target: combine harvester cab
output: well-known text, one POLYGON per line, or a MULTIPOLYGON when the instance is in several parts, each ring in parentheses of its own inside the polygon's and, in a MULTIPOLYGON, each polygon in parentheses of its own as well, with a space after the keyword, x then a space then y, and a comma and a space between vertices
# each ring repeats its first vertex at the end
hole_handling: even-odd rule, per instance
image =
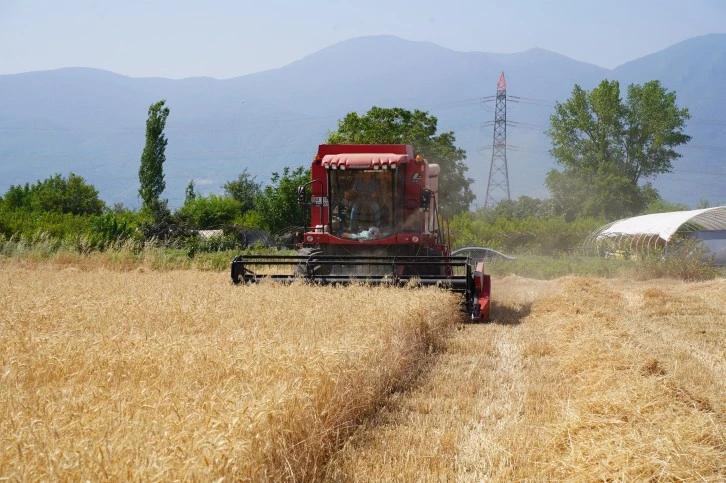
POLYGON ((231 262, 231 276, 234 283, 251 283, 267 278, 283 282, 302 278, 310 282, 321 284, 343 284, 356 283, 404 285, 414 283, 424 286, 437 285, 462 294, 467 312, 473 320, 488 320, 490 307, 490 277, 483 273, 483 263, 473 266, 470 258, 451 256, 450 244, 444 241, 438 209, 438 188, 439 166, 415 155, 411 145, 320 145, 311 167, 311 181, 297 189, 300 202, 310 207, 311 226, 305 228, 297 255, 240 255, 231 262))

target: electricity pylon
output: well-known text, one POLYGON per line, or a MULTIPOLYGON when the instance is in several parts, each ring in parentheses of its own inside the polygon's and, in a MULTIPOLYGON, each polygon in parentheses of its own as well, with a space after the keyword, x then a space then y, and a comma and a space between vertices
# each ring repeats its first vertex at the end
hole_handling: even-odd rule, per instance
POLYGON ((493 207, 500 201, 504 199, 510 200, 508 172, 506 151, 506 81, 503 71, 498 81, 497 86, 492 155, 490 167, 485 202, 485 207, 493 207))

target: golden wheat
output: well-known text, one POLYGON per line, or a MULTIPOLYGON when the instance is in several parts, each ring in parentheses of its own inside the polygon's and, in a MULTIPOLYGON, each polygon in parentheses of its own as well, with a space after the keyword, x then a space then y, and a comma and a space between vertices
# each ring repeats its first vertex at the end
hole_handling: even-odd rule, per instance
POLYGON ((229 287, 225 275, 192 271, 154 272, 144 268, 118 273, 89 264, 53 264, 12 262, 0 270, 0 477, 20 480, 115 479, 327 479, 339 481, 686 480, 719 481, 726 479, 726 387, 726 282, 631 281, 570 278, 548 282, 511 277, 496 280, 493 324, 451 326, 458 318, 455 296, 437 291, 263 285, 229 287))
POLYGON ((457 296, 437 290, 416 290, 357 287, 340 288, 266 284, 238 287, 229 285, 226 274, 185 271, 156 272, 144 270, 117 272, 85 266, 82 271, 72 266, 7 263, 0 270, 0 480, 211 480, 310 479, 320 474, 330 456, 344 441, 353 428, 385 401, 389 393, 405 387, 417 373, 419 366, 459 317, 457 296))

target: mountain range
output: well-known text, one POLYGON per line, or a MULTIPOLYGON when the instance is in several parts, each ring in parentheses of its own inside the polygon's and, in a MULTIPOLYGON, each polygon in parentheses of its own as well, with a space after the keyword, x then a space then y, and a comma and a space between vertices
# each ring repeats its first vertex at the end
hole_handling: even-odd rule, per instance
POLYGON ((550 146, 545 131, 555 103, 566 101, 576 83, 589 90, 605 78, 619 80, 623 95, 628 84, 658 79, 667 88, 676 92, 679 106, 688 107, 692 116, 686 130, 693 140, 678 150, 684 156, 674 163, 674 173, 657 177, 654 183, 666 200, 692 206, 705 199, 712 205, 726 204, 726 95, 721 91, 726 83, 726 34, 713 34, 690 39, 610 70, 537 48, 514 54, 454 51, 431 43, 407 41, 393 36, 361 37, 337 43, 280 68, 229 79, 200 77, 177 80, 161 78, 133 78, 92 68, 71 68, 0 76, 0 194, 12 185, 43 179, 55 173, 76 173, 97 187, 104 202, 138 207, 138 169, 144 141, 148 105, 165 98, 171 112, 167 122, 166 197, 173 208, 182 205, 186 185, 193 179, 201 193, 220 193, 222 185, 246 169, 264 184, 274 170, 308 164, 330 130, 350 111, 365 112, 372 106, 423 109, 438 118, 439 131, 454 131, 457 145, 468 152, 467 162, 479 203, 483 203, 489 171, 496 86, 501 71, 507 80, 507 156, 511 196, 548 197, 543 178, 548 170, 556 166, 548 151, 550 146))

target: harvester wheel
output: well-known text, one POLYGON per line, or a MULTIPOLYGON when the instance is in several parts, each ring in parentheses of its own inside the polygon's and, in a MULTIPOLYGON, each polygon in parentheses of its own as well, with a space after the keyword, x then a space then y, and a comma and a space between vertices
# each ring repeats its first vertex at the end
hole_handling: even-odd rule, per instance
MULTIPOLYGON (((312 261, 314 261, 316 255, 322 254, 321 250, 317 250, 312 248, 303 248, 298 250, 297 255, 301 257, 305 257, 308 261, 306 262, 302 262, 295 266, 294 272, 295 276, 306 278, 308 277, 308 267, 312 261)), ((310 267, 313 272, 317 274, 320 270, 320 266, 314 264, 310 267)))

